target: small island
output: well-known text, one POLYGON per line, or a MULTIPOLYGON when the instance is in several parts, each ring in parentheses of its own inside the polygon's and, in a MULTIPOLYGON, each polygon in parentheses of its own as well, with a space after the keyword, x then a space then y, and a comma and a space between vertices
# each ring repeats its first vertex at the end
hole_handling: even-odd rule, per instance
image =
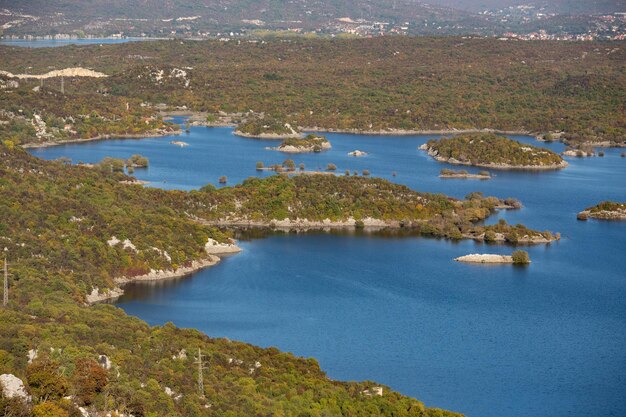
POLYGON ((439 177, 445 179, 474 179, 487 180, 492 178, 491 175, 488 171, 481 171, 477 174, 472 174, 465 170, 441 169, 439 177))
POLYGON ((249 119, 239 124, 233 133, 236 135, 250 138, 267 139, 285 139, 296 136, 299 136, 301 132, 296 128, 292 127, 290 123, 271 117, 264 117, 262 118, 249 119))
POLYGON ((522 250, 516 250, 510 255, 488 254, 470 254, 453 259, 458 262, 470 263, 493 264, 516 264, 521 265, 528 264, 531 262, 527 252, 522 250))
POLYGON ((359 157, 368 155, 368 153, 364 151, 356 150, 353 151, 348 153, 349 156, 359 157))
POLYGON ((626 203, 620 203, 609 201, 604 201, 595 206, 586 209, 577 214, 577 219, 582 220, 587 220, 589 217, 604 220, 626 220, 626 203))
POLYGON ((514 140, 491 133, 477 133, 463 134, 437 140, 431 140, 419 148, 425 150, 438 161, 458 165, 467 165, 497 169, 517 169, 540 170, 561 169, 568 165, 561 156, 547 149, 521 143, 514 140))
POLYGON ((286 139, 277 147, 271 149, 286 153, 306 153, 319 152, 331 149, 331 143, 323 136, 319 136, 312 134, 310 134, 303 138, 295 137, 290 137, 286 139))

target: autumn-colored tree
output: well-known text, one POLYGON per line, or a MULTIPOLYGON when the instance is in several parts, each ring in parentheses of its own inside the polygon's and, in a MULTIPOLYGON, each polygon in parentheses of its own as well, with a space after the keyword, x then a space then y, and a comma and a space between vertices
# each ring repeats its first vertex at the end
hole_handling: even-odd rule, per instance
POLYGON ((108 382, 108 372, 95 361, 96 360, 85 358, 77 359, 75 369, 72 378, 72 382, 75 392, 76 397, 82 401, 85 404, 90 405, 94 400, 96 395, 101 392, 108 382))

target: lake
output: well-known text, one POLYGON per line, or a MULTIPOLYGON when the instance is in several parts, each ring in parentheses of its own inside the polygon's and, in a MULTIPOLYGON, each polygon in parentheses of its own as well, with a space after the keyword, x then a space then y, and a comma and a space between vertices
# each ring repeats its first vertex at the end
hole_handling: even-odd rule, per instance
POLYGON ((59 47, 70 45, 110 44, 114 44, 138 41, 143 41, 156 40, 153 38, 129 37, 125 38, 92 38, 70 39, 4 39, 0 40, 0 45, 24 47, 30 48, 59 47))
MULTIPOLYGON (((438 179, 439 169, 453 167, 437 162, 416 148, 434 136, 380 136, 327 134, 333 149, 319 154, 287 155, 266 149, 280 142, 241 138, 232 134, 232 128, 193 127, 188 135, 137 140, 110 140, 29 150, 45 160, 66 156, 75 161, 96 162, 107 156, 126 158, 137 153, 150 159, 150 168, 135 171, 137 178, 151 182, 149 186, 171 189, 195 189, 226 174, 230 186, 250 176, 273 175, 255 170, 257 160, 269 165, 291 158, 311 170, 324 169, 329 162, 338 166, 338 172, 368 169, 373 174, 419 190, 461 197, 474 190, 501 197, 516 197, 525 205, 521 210, 497 213, 487 221, 494 222, 501 218, 533 228, 562 232, 561 242, 527 248, 533 262, 527 267, 470 265, 453 262, 452 258, 474 252, 511 253, 512 246, 359 233, 271 234, 263 238, 241 237, 242 253, 227 257, 216 266, 184 279, 130 285, 116 305, 154 325, 172 321, 178 326, 198 328, 213 337, 226 337, 263 346, 274 346, 297 355, 316 358, 331 378, 343 380, 375 380, 433 406, 459 411, 470 417, 523 416, 625 416, 626 408, 626 222, 576 221, 576 213, 603 200, 626 201, 626 161, 616 149, 605 150, 605 158, 569 158, 570 166, 561 171, 539 172, 495 171, 491 181, 438 179), (346 155, 357 148, 370 154, 359 159, 346 155), (184 140, 190 146, 181 148, 168 143, 172 140, 184 140)), ((562 151, 561 143, 540 144, 530 137, 516 135, 517 140, 562 151)))

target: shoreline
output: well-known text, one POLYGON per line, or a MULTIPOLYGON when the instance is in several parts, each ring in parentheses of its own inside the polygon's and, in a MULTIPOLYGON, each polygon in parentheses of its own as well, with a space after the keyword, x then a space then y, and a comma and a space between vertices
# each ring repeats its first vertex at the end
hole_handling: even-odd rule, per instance
POLYGON ((394 128, 386 129, 372 130, 352 128, 348 129, 342 129, 315 127, 301 127, 301 131, 312 131, 332 133, 339 133, 363 135, 392 136, 391 135, 405 136, 408 135, 441 135, 454 134, 477 133, 492 133, 514 135, 523 135, 534 136, 534 132, 522 130, 504 130, 488 128, 478 129, 479 128, 465 129, 456 129, 452 128, 448 129, 398 129, 394 128))
POLYGON ((454 261, 465 263, 490 264, 514 264, 513 257, 509 255, 489 254, 469 254, 455 258, 454 257, 454 261))
POLYGON ((198 259, 191 261, 190 265, 177 268, 178 269, 156 270, 152 270, 146 274, 130 277, 123 276, 114 278, 115 287, 110 289, 105 289, 105 292, 101 293, 98 288, 93 288, 92 292, 86 296, 86 303, 90 305, 100 302, 115 300, 124 294, 124 286, 130 283, 139 282, 158 281, 186 277, 206 268, 213 266, 219 263, 222 259, 217 255, 225 256, 241 252, 241 248, 236 245, 234 240, 230 240, 229 243, 220 243, 210 238, 205 245, 206 258, 198 259))
POLYGON ((88 305, 90 305, 102 302, 112 301, 120 297, 124 294, 124 286, 130 283, 137 282, 157 281, 184 277, 219 263, 221 259, 217 256, 213 255, 209 255, 204 259, 196 260, 192 261, 190 266, 186 267, 181 267, 174 270, 152 270, 147 274, 131 277, 120 277, 114 278, 115 287, 111 289, 107 289, 105 293, 100 293, 98 288, 94 288, 91 294, 87 294, 86 301, 88 305))
POLYGON ((138 134, 131 134, 99 135, 89 138, 83 138, 69 139, 57 141, 52 141, 37 143, 33 143, 21 144, 20 146, 25 149, 29 149, 44 148, 63 145, 65 144, 80 143, 111 139, 139 139, 156 137, 173 136, 180 135, 183 130, 175 130, 171 131, 163 132, 156 131, 149 132, 138 134))
POLYGON ((492 175, 467 174, 441 174, 440 173, 439 178, 446 179, 472 179, 487 180, 492 179, 492 175))

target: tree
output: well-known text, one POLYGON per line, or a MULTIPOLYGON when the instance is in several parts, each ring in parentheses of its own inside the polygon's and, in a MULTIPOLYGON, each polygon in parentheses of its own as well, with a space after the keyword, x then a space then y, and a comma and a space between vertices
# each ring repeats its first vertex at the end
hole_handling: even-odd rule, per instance
POLYGON ((305 169, 305 165, 304 163, 300 163, 299 165, 299 169, 302 171, 306 170, 305 169))
POLYGON ((362 175, 364 176, 368 176, 370 175, 370 171, 366 169, 362 171, 362 175))
POLYGON ((335 164, 329 163, 327 166, 326 170, 329 171, 335 171, 337 168, 335 164))
POLYGON ((288 159, 283 162, 283 167, 287 168, 290 172, 291 171, 295 170, 295 163, 292 159, 288 159))
POLYGON ((513 263, 516 264, 529 264, 530 262, 529 254, 526 251, 522 250, 517 250, 512 253, 513 263))
POLYGON ((220 178, 219 176, 218 182, 221 184, 226 184, 227 182, 227 177, 225 176, 221 176, 220 178))

